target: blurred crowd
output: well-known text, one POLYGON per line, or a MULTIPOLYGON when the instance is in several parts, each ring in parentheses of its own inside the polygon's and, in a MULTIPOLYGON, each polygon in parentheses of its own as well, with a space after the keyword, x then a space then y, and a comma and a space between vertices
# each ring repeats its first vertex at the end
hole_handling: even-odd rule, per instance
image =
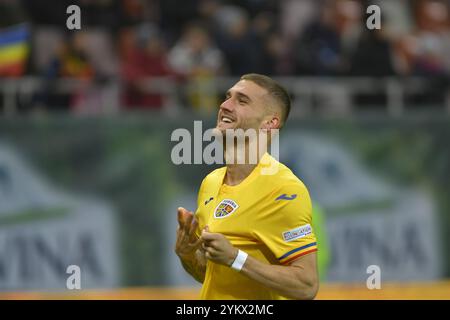
POLYGON ((170 87, 163 83, 152 83, 152 79, 166 78, 177 84, 189 84, 183 98, 186 104, 196 107, 215 106, 217 97, 209 86, 210 80, 220 76, 238 76, 251 72, 277 76, 366 76, 373 77, 396 76, 419 76, 447 80, 450 72, 450 2, 445 0, 254 0, 100 0, 0 0, 0 29, 27 21, 31 31, 31 52, 24 75, 36 75, 46 79, 46 86, 33 98, 34 104, 52 108, 69 106, 74 109, 91 104, 96 105, 99 93, 80 90, 80 94, 64 95, 51 94, 55 78, 73 78, 99 83, 108 83, 114 79, 120 79, 123 84, 118 95, 124 108, 157 109, 166 105, 166 95, 160 93, 170 87), (75 3, 81 7, 81 30, 68 30, 66 26, 66 7, 75 3), (374 3, 381 7, 381 30, 368 30, 366 7, 374 3))

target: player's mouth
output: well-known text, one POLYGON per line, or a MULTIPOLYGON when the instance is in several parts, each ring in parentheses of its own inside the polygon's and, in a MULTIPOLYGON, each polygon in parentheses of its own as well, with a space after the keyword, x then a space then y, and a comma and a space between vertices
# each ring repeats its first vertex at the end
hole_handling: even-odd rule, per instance
POLYGON ((224 116, 224 117, 221 118, 221 121, 225 123, 231 123, 235 121, 229 117, 224 116))
POLYGON ((235 119, 232 117, 228 115, 222 115, 219 117, 219 121, 218 125, 223 125, 227 126, 231 124, 235 123, 235 119))

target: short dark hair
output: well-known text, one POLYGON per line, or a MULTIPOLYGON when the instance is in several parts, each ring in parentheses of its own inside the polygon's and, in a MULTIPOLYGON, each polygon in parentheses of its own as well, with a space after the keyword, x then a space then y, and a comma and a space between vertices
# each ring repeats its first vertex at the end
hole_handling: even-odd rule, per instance
POLYGON ((281 127, 283 126, 287 119, 289 115, 291 107, 291 100, 287 90, 274 80, 267 76, 259 74, 253 73, 249 73, 251 74, 246 74, 241 77, 240 80, 248 80, 253 82, 259 86, 267 90, 268 94, 272 96, 282 109, 282 113, 281 117, 282 117, 281 127))

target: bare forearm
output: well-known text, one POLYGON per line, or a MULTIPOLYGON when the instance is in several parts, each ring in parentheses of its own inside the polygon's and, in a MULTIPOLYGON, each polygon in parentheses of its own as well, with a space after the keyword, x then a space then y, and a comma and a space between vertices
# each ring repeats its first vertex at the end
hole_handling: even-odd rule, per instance
POLYGON ((203 283, 205 277, 206 269, 206 260, 204 257, 203 253, 201 253, 198 249, 197 251, 194 255, 186 257, 179 256, 180 259, 183 267, 195 280, 201 283, 203 283))
POLYGON ((291 266, 269 265, 249 256, 240 272, 246 276, 276 291, 285 296, 296 299, 313 299, 317 293, 318 287, 318 281, 316 272, 308 271, 301 266, 291 266))

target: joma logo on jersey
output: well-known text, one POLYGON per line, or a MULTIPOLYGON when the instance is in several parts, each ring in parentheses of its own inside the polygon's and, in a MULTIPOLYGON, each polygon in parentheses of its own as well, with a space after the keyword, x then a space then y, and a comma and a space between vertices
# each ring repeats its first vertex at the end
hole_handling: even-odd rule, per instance
POLYGON ((228 199, 223 199, 216 208, 214 213, 214 217, 217 218, 224 218, 228 216, 234 212, 239 206, 235 201, 228 199))
POLYGON ((297 198, 297 194, 293 194, 290 196, 286 195, 288 194, 284 194, 282 195, 275 199, 277 200, 274 201, 281 200, 293 200, 297 198))

